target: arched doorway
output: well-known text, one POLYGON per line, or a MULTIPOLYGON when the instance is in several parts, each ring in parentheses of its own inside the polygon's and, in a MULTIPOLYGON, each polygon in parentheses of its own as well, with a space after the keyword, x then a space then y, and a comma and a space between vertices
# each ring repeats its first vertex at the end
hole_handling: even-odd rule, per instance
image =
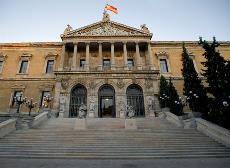
POLYGON ((98 111, 99 109, 99 117, 104 118, 108 117, 112 117, 114 118, 116 117, 115 106, 115 92, 112 86, 110 85, 103 85, 99 90, 98 94, 99 106, 98 111))
POLYGON ((135 84, 133 84, 128 87, 126 92, 127 96, 127 105, 128 105, 132 106, 135 111, 135 116, 138 117, 144 117, 145 115, 144 103, 143 92, 141 87, 135 84))
POLYGON ((79 108, 83 102, 84 105, 87 105, 87 91, 85 87, 83 85, 79 84, 77 85, 72 89, 70 99, 70 106, 69 117, 78 117, 78 112, 79 108))

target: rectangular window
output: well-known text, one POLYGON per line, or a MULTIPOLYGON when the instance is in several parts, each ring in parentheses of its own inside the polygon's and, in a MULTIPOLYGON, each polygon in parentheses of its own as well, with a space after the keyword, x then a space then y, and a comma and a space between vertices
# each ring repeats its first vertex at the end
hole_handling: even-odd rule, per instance
POLYGON ((54 60, 48 60, 47 63, 46 69, 46 73, 49 74, 53 73, 54 60))
POLYGON ((16 104, 15 97, 21 96, 19 95, 23 92, 21 91, 14 91, 14 93, 12 97, 12 104, 11 102, 12 107, 16 107, 16 104))
POLYGON ((44 98, 51 93, 48 91, 42 91, 42 93, 40 101, 40 108, 42 106, 44 102, 44 98))
POLYGON ((134 66, 134 62, 133 59, 128 59, 127 63, 128 65, 128 67, 133 67, 134 66))
POLYGON ((0 61, 0 74, 2 72, 3 66, 3 61, 0 61))
POLYGON ((103 59, 103 67, 108 68, 111 66, 110 59, 103 59))
POLYGON ((84 67, 86 63, 85 59, 80 59, 80 67, 84 67))
POLYGON ((22 62, 21 60, 21 64, 20 68, 19 73, 26 73, 28 64, 28 61, 27 60, 23 60, 22 62))
POLYGON ((168 72, 168 68, 167 61, 166 59, 160 59, 160 71, 163 73, 167 73, 168 72))

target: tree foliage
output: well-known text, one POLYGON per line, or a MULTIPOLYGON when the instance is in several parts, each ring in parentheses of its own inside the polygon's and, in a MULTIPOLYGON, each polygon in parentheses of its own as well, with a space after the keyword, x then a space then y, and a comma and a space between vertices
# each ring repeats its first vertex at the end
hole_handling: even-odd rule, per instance
POLYGON ((184 114, 183 111, 183 107, 179 98, 179 96, 176 89, 175 88, 171 80, 171 77, 169 81, 169 86, 168 91, 169 89, 169 105, 170 111, 176 115, 180 116, 184 114))
POLYGON ((160 79, 160 86, 159 97, 160 95, 159 100, 161 108, 164 108, 169 106, 168 103, 169 89, 168 91, 169 85, 165 77, 162 75, 160 79))
POLYGON ((209 105, 210 110, 209 111, 209 119, 227 128, 230 128, 230 87, 229 89, 230 83, 230 62, 224 59, 216 48, 219 46, 219 45, 214 36, 212 44, 206 41, 201 38, 199 44, 202 45, 202 46, 205 51, 203 55, 206 59, 206 61, 202 63, 204 65, 205 69, 203 70, 203 74, 206 79, 206 81, 208 84, 207 90, 211 95, 212 93, 213 97, 209 105))
POLYGON ((194 66, 193 60, 191 59, 189 54, 184 44, 183 43, 182 49, 183 47, 182 58, 182 69, 181 69, 184 80, 184 87, 183 89, 184 93, 188 98, 189 107, 190 107, 192 111, 195 111, 200 112, 204 115, 207 114, 208 110, 207 105, 208 107, 208 100, 206 92, 200 78, 199 78, 194 66))

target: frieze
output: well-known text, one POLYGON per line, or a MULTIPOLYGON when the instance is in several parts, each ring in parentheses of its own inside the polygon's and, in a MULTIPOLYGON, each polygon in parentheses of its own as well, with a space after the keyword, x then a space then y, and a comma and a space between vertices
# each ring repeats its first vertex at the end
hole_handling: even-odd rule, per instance
POLYGON ((122 89, 125 85, 124 81, 122 80, 124 79, 118 79, 117 82, 117 87, 120 89, 122 89))
POLYGON ((70 78, 69 76, 65 76, 67 77, 62 77, 61 82, 62 89, 66 90, 69 86, 69 82, 70 78))
POLYGON ((92 81, 90 81, 88 85, 90 89, 95 89, 97 85, 96 82, 92 81))
POLYGON ((153 87, 153 81, 150 79, 146 79, 145 81, 145 85, 146 89, 154 88, 153 87))

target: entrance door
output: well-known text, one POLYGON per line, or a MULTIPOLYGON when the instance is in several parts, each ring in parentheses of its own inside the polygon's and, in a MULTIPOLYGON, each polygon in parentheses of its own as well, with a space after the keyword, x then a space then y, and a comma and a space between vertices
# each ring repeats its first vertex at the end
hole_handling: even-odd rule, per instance
POLYGON ((110 117, 116 117, 115 108, 114 90, 112 87, 112 86, 109 85, 106 85, 102 86, 99 90, 99 108, 100 106, 99 111, 99 117, 103 118, 110 117))
POLYGON ((134 84, 130 85, 127 89, 127 105, 128 105, 132 106, 135 112, 135 116, 138 117, 144 117, 145 115, 144 103, 143 92, 140 86, 136 85, 137 84, 134 84))
POLYGON ((87 105, 87 92, 86 88, 82 85, 80 85, 80 84, 76 86, 72 89, 70 99, 70 108, 69 117, 78 117, 78 114, 79 108, 82 104, 87 105))

